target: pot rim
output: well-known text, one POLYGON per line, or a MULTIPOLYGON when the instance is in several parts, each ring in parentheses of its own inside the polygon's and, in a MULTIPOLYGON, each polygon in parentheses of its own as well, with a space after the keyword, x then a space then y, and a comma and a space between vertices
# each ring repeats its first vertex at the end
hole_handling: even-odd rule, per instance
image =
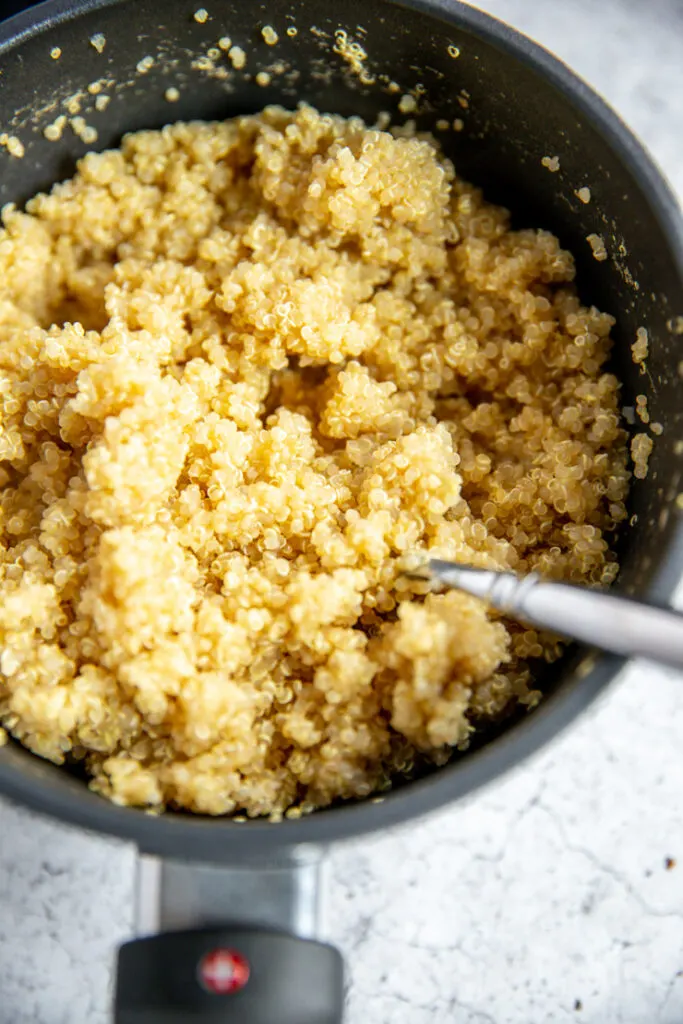
MULTIPOLYGON (((6 748, 0 752, 0 792, 14 802, 68 824, 135 842, 142 852, 180 859, 233 863, 307 844, 317 845, 370 833, 414 819, 468 796, 541 749, 593 702, 625 665, 624 659, 609 655, 599 655, 591 672, 554 691, 533 713, 504 731, 498 738, 438 771, 378 798, 326 809, 300 819, 272 823, 259 818, 242 824, 231 819, 170 812, 159 815, 115 805, 91 792, 79 781, 64 774, 27 771, 23 751, 6 748)), ((518 60, 568 97, 586 121, 596 128, 635 180, 644 188, 678 274, 683 281, 683 223, 676 198, 660 169, 623 121, 591 87, 546 49, 496 18, 459 0, 389 0, 394 6, 410 9, 479 37, 518 60)), ((84 14, 117 5, 121 0, 49 0, 0 24, 0 53, 60 23, 73 20, 84 14)), ((683 520, 677 526, 645 593, 650 600, 669 601, 683 570, 683 520)))

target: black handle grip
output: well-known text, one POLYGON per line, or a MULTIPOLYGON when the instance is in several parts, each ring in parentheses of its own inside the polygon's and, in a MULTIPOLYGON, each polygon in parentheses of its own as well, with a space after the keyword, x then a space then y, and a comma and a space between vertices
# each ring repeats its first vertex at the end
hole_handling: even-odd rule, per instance
POLYGON ((330 946, 281 933, 236 927, 225 927, 167 933, 126 943, 119 950, 116 987, 115 1024, 220 1024, 334 1024, 341 1024, 343 1008, 343 961, 338 951, 330 946))

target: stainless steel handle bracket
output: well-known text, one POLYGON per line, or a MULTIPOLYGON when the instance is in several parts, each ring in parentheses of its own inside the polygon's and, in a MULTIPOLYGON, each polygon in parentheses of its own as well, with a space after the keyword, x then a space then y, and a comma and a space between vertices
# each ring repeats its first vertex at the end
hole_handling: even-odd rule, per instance
POLYGON ((324 939, 323 877, 325 864, 323 848, 315 846, 298 846, 285 857, 268 862, 226 866, 165 860, 143 855, 138 859, 136 933, 141 937, 169 931, 230 923, 288 932, 301 938, 324 939))

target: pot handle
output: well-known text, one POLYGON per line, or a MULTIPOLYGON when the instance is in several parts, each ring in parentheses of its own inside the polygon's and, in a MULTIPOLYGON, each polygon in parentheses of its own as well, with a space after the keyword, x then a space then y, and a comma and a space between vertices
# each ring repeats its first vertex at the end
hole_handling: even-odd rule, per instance
POLYGON ((343 960, 335 947, 281 932, 237 926, 227 926, 169 932, 128 942, 120 948, 118 958, 114 1024, 189 1024, 194 1021, 206 1024, 333 1024, 341 1024, 343 1009, 343 960))

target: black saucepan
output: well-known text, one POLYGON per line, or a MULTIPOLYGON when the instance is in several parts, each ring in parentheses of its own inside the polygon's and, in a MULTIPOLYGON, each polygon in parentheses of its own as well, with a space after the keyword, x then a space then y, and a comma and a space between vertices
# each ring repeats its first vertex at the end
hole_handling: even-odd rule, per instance
MULTIPOLYGON (((433 130, 438 119, 463 120, 462 130, 442 133, 445 148, 462 175, 484 187, 487 197, 511 208, 516 224, 549 228, 577 257, 581 296, 616 316, 614 368, 624 383, 624 404, 644 391, 652 417, 666 428, 655 444, 647 479, 635 482, 630 499, 631 518, 621 540, 623 569, 617 586, 655 601, 668 599, 683 567, 683 527, 676 499, 683 486, 683 382, 678 369, 683 356, 683 336, 676 332, 683 312, 683 234, 676 204, 664 180, 634 137, 596 95, 557 60, 504 25, 466 5, 448 0, 278 0, 203 0, 210 18, 204 23, 193 18, 199 0, 51 0, 0 25, 0 130, 18 136, 26 147, 23 160, 0 151, 0 203, 18 203, 70 175, 87 146, 69 131, 56 143, 42 136, 64 99, 104 76, 115 80, 110 107, 87 116, 98 132, 97 149, 117 144, 124 132, 190 118, 213 119, 254 111, 273 101, 290 107, 304 99, 323 110, 374 120, 381 110, 397 111, 401 93, 424 87, 419 126, 433 130), (225 34, 249 53, 247 68, 226 81, 197 66, 197 58, 225 34), (340 27, 364 45, 375 84, 364 84, 329 44, 340 27), (649 374, 642 377, 630 358, 630 345, 642 325, 650 334, 649 374), (299 74, 274 75, 269 86, 256 85, 254 73, 277 59, 299 74), (597 263, 585 238, 594 233, 603 237, 610 257, 597 263), (259 31, 267 23, 278 29, 277 53, 266 45, 259 31), (180 86, 180 100, 171 106, 163 96, 169 85, 180 86), (551 174, 542 159, 559 156, 560 170, 551 174), (575 191, 589 185, 592 201, 583 204, 575 191), (144 75, 137 66, 146 55, 156 58, 144 75), (390 80, 402 86, 398 95, 381 86, 390 80), (55 46, 63 52, 58 61, 50 55, 55 46), (104 48, 89 41, 103 35, 104 48)), ((138 810, 116 807, 89 791, 83 779, 39 759, 12 743, 0 751, 0 790, 13 800, 76 825, 135 841, 142 851, 165 857, 228 864, 261 857, 301 844, 321 844, 402 822, 470 793, 551 739, 599 694, 623 665, 619 659, 575 650, 554 668, 542 706, 485 738, 478 747, 442 768, 395 789, 384 800, 330 808, 306 818, 274 824, 256 820, 245 823, 174 813, 155 817, 138 810)), ((334 1021, 337 1015, 287 1016, 281 1009, 273 1020, 334 1021)), ((243 1005, 241 1020, 267 1020, 259 1008, 243 1005)), ((125 1020, 176 1020, 165 1011, 158 1016, 131 1016, 125 1020)), ((155 960, 152 978, 164 971, 155 960)))

